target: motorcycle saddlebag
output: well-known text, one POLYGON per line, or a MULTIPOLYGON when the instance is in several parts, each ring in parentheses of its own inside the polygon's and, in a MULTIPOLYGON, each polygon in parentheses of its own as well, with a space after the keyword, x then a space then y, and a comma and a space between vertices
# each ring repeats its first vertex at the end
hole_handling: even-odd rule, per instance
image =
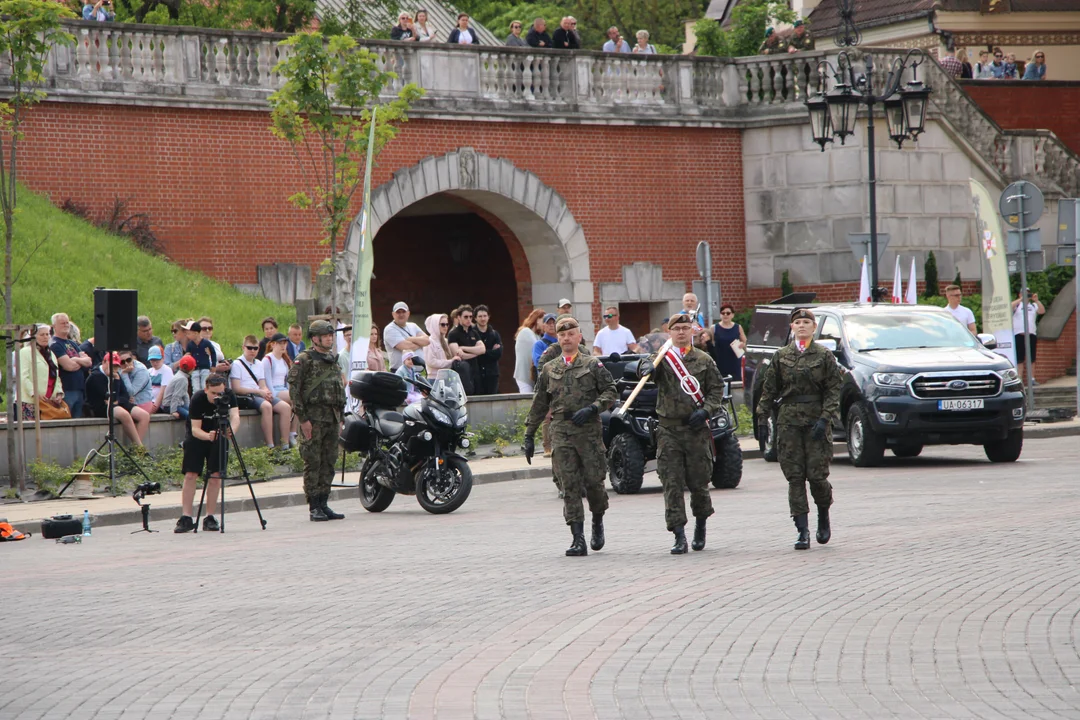
POLYGON ((385 408, 395 408, 404 404, 408 393, 408 386, 404 379, 393 373, 364 371, 355 374, 350 382, 350 394, 367 405, 385 408))
POLYGON ((81 519, 73 517, 69 515, 61 515, 47 519, 41 520, 41 532, 44 539, 56 539, 71 535, 81 535, 83 530, 81 519))
POLYGON ((347 452, 365 452, 370 450, 372 439, 372 430, 366 418, 358 415, 349 415, 346 419, 339 437, 339 445, 347 452))

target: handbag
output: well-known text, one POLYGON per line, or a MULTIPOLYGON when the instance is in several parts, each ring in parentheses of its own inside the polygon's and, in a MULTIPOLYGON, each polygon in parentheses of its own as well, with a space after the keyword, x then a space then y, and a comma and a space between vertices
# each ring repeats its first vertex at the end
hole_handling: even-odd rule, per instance
MULTIPOLYGON (((236 394, 237 408, 243 410, 252 410, 257 408, 254 398, 248 394, 236 394)), ((258 381, 251 369, 242 358, 236 359, 244 368, 258 387, 258 381)))
POLYGON ((61 404, 57 407, 48 402, 44 402, 40 403, 40 414, 42 420, 52 420, 71 419, 71 413, 67 403, 61 400, 61 404))

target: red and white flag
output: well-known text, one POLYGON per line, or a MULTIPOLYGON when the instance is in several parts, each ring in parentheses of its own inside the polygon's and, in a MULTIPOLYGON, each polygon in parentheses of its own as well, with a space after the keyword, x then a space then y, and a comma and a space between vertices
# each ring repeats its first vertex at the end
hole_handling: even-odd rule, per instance
POLYGON ((891 301, 894 304, 899 304, 903 302, 903 297, 901 272, 899 256, 897 255, 895 262, 894 273, 894 278, 891 301))
POLYGON ((905 303, 910 304, 917 304, 917 290, 916 267, 915 259, 913 256, 911 263, 910 272, 905 299, 905 303))
POLYGON ((866 256, 864 255, 861 264, 861 273, 859 293, 857 302, 862 303, 871 302, 871 297, 870 286, 866 256))

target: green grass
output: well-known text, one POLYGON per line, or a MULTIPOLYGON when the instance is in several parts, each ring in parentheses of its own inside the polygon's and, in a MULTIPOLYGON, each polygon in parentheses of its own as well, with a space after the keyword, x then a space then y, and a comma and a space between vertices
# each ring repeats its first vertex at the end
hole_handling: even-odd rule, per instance
POLYGON ((261 337, 260 319, 274 315, 284 328, 295 320, 295 308, 243 293, 225 283, 143 252, 123 237, 115 236, 53 206, 47 199, 21 188, 15 222, 13 273, 20 274, 14 288, 13 314, 16 323, 48 322, 54 312, 66 312, 80 329, 84 340, 93 335, 93 289, 98 287, 138 289, 139 313, 150 316, 155 332, 165 343, 171 342, 170 325, 174 319, 207 315, 214 319, 214 338, 230 359, 239 355, 243 337, 248 333, 261 337), (45 241, 22 267, 31 251, 46 237, 45 241))

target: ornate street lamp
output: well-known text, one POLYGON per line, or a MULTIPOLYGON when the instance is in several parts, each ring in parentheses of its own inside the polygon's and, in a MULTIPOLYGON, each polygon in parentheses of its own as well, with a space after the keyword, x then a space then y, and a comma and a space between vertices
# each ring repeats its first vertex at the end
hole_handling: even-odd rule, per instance
POLYGON ((862 103, 862 95, 846 83, 838 82, 832 91, 828 92, 825 97, 829 107, 830 118, 833 132, 840 140, 843 146, 846 138, 854 133, 859 105, 862 103))
POLYGON ((883 101, 885 118, 889 137, 896 143, 898 148, 902 148, 902 144, 909 136, 905 118, 904 103, 900 93, 895 93, 883 101))
POLYGON ((925 124, 926 110, 931 89, 923 85, 922 81, 912 80, 900 93, 902 100, 905 126, 912 140, 917 140, 918 136, 923 133, 925 124))
POLYGON ((828 103, 823 95, 819 93, 809 97, 806 104, 810 116, 812 133, 814 141, 820 145, 822 153, 824 152, 826 144, 833 142, 831 119, 828 103))

